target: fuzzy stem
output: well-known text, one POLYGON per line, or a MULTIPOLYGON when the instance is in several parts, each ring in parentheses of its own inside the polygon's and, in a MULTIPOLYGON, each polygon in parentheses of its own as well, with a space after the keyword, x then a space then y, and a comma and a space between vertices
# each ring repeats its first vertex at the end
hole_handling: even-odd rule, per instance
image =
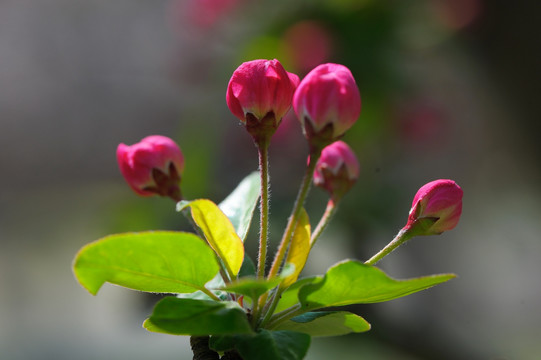
MULTIPOLYGON (((269 322, 280 299, 281 293, 283 290, 282 285, 280 285, 276 288, 275 288, 271 295, 271 297, 270 301, 266 303, 264 308, 263 309, 263 314, 264 314, 259 324, 257 324, 261 327, 263 327, 269 322)), ((263 298, 266 300, 266 297, 263 298)))
POLYGON ((268 155, 269 140, 262 140, 257 143, 259 155, 259 167, 261 179, 260 217, 260 235, 258 261, 257 276, 259 278, 264 278, 265 273, 267 250, 269 219, 269 178, 268 155))
POLYGON ((411 230, 405 227, 400 230, 393 240, 375 255, 365 262, 366 265, 374 265, 405 242, 410 239, 413 235, 411 230))
POLYGON ((268 322, 268 326, 267 327, 268 329, 272 329, 276 326, 282 322, 292 318, 303 313, 300 303, 279 313, 271 317, 270 322, 268 322))
POLYGON ((310 155, 310 159, 300 188, 290 217, 285 230, 277 253, 274 259, 268 278, 271 278, 276 276, 280 268, 292 238, 292 236, 307 195, 309 191, 314 172, 315 166, 321 154, 321 149, 313 149, 310 155))
POLYGON ((310 248, 312 248, 317 240, 319 238, 330 222, 336 211, 338 207, 339 198, 335 199, 330 198, 328 202, 325 211, 320 220, 318 224, 312 234, 310 242, 310 248))

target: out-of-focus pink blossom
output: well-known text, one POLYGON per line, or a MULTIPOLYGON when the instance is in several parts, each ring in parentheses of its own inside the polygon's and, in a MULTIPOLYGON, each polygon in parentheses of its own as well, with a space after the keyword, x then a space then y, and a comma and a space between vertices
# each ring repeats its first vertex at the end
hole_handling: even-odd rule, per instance
POLYGON ((337 141, 327 146, 322 151, 321 156, 318 161, 315 168, 313 181, 315 185, 323 188, 330 194, 332 198, 337 200, 343 196, 353 185, 357 180, 359 176, 360 168, 357 158, 352 150, 347 144, 342 141, 337 141))
POLYGON ((483 0, 440 0, 438 1, 431 1, 427 3, 429 9, 440 23, 451 30, 458 30, 466 27, 474 23, 481 13, 483 6, 483 0))
POLYGON ((212 27, 224 17, 226 16, 239 6, 241 0, 178 0, 178 11, 182 11, 184 15, 182 18, 183 21, 187 21, 199 28, 205 30, 212 27))
POLYGON ((333 50, 333 41, 330 32, 320 23, 316 21, 301 21, 290 27, 284 34, 284 45, 288 55, 294 68, 305 74, 318 65, 328 61, 333 50))
POLYGON ((121 172, 129 185, 138 195, 145 196, 158 195, 171 197, 175 200, 181 200, 179 184, 184 167, 184 158, 180 148, 173 140, 167 137, 158 135, 154 135, 143 138, 140 142, 132 145, 119 144, 117 148, 117 159, 121 172))
POLYGON ((421 235, 439 234, 445 231, 453 229, 458 223, 462 210, 462 204, 463 190, 452 180, 439 179, 428 183, 421 187, 415 195, 409 215, 408 222, 404 229, 411 229, 423 219, 431 219, 434 221, 427 227, 424 226, 419 230, 421 235))
POLYGON ((357 120, 360 114, 361 104, 360 94, 355 81, 349 69, 341 64, 328 63, 320 65, 311 71, 300 83, 295 93, 293 101, 294 109, 302 125, 305 135, 312 144, 326 145, 340 138, 357 120))
POLYGON ((437 147, 441 148, 447 139, 449 131, 449 126, 448 115, 440 103, 434 99, 425 96, 419 97, 411 97, 403 100, 397 104, 395 111, 399 130, 404 139, 409 145, 422 150, 428 149, 434 151, 437 147))

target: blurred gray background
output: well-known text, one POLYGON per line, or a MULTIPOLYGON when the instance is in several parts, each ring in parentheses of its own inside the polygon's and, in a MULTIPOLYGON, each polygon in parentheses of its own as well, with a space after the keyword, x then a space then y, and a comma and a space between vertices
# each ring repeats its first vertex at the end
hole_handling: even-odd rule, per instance
MULTIPOLYGON (((412 198, 419 186, 438 178, 454 178, 464 189, 464 211, 459 227, 440 236, 415 239, 379 264, 392 276, 401 278, 454 271, 460 277, 433 289, 390 302, 349 308, 372 323, 373 329, 365 334, 313 339, 307 359, 406 359, 531 360, 541 358, 541 238, 539 114, 541 44, 539 38, 540 7, 536 1, 440 0, 388 1, 363 0, 273 1, 225 0, 0 0, 0 359, 189 359, 188 338, 148 333, 141 326, 157 297, 106 285, 95 298, 85 291, 71 274, 71 262, 80 247, 109 233, 153 229, 188 229, 167 199, 138 198, 125 184, 116 166, 115 150, 119 142, 131 144, 150 134, 168 135, 178 141, 187 159, 182 189, 187 198, 207 197, 220 202, 246 174, 257 168, 256 148, 224 104, 228 79, 240 62, 257 58, 279 58, 287 69, 302 76, 320 62, 339 62, 351 68, 361 91, 363 110, 358 123, 344 138, 357 152, 362 168, 361 177, 314 251, 305 272, 316 275, 343 258, 366 259, 382 248, 405 223, 412 198)), ((294 116, 289 116, 271 145, 272 231, 274 242, 283 226, 301 178, 307 149, 294 116)), ((318 220, 327 198, 315 188, 307 206, 313 224, 318 220)), ((255 254, 255 235, 248 249, 255 254)))

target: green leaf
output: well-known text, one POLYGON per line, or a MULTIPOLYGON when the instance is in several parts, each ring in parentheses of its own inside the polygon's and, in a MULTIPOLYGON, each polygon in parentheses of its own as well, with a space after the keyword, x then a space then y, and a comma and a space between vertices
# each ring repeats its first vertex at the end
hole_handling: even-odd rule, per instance
POLYGON ((187 207, 191 208, 192 217, 196 223, 203 232, 210 246, 212 247, 223 262, 229 274, 233 276, 237 275, 243 262, 244 252, 244 247, 232 224, 222 211, 212 201, 205 199, 201 199, 189 202, 185 201, 178 203, 177 210, 180 211, 187 207))
POLYGON ((224 200, 219 205, 219 207, 232 223, 238 235, 243 242, 247 235, 257 202, 260 196, 260 176, 259 172, 253 172, 242 180, 234 191, 224 200))
POLYGON ((255 300, 256 299, 266 292, 277 286, 286 278, 296 271, 293 264, 286 264, 279 276, 271 279, 263 278, 263 279, 252 277, 245 277, 230 283, 223 287, 219 288, 220 290, 224 290, 228 292, 244 295, 249 297, 255 300))
POLYGON ((270 331, 262 329, 256 335, 219 336, 210 338, 210 347, 217 351, 224 351, 233 349, 233 345, 244 360, 299 360, 303 359, 307 352, 310 342, 310 336, 306 334, 292 331, 270 331))
POLYGON ((268 279, 250 278, 243 278, 237 281, 231 283, 224 287, 220 288, 220 290, 224 290, 228 292, 244 295, 249 297, 253 299, 256 299, 266 292, 275 287, 281 282, 282 278, 278 277, 269 280, 268 279))
POLYGON ((166 297, 156 304, 152 315, 144 322, 143 326, 149 331, 177 335, 202 335, 225 334, 236 334, 251 333, 252 331, 245 313, 237 303, 229 301, 225 302, 220 302, 204 300, 186 299, 171 297, 166 297))
POLYGON ((383 302, 407 295, 425 289, 454 278, 455 274, 445 274, 428 276, 404 280, 395 280, 376 267, 365 265, 360 262, 352 260, 346 260, 335 265, 328 270, 324 277, 320 277, 312 284, 307 285, 301 288, 298 296, 305 311, 334 306, 341 306, 353 304, 383 302))
POLYGON ((281 297, 275 310, 275 313, 277 313, 287 309, 299 303, 298 296, 299 290, 300 292, 301 287, 319 280, 319 277, 307 277, 309 278, 304 278, 297 281, 288 287, 281 295, 281 297))
POLYGON ((358 333, 370 330, 370 324, 360 316, 346 311, 338 311, 336 312, 309 312, 293 318, 287 321, 281 323, 274 328, 274 330, 288 330, 300 332, 308 334, 312 336, 334 336, 343 335, 351 333, 358 333))
POLYGON ((255 265, 253 261, 248 254, 245 253, 244 260, 238 275, 239 278, 250 276, 254 276, 255 278, 256 273, 256 269, 255 265))
POLYGON ((258 334, 248 339, 241 341, 236 344, 236 348, 244 360, 298 360, 303 359, 306 354, 310 344, 311 339, 309 335, 303 333, 288 331, 273 331, 261 330, 258 334))
POLYGON ((304 208, 302 207, 290 246, 287 257, 286 262, 295 265, 295 271, 289 276, 285 278, 282 286, 286 287, 295 282, 303 269, 307 260, 311 248, 310 244, 311 230, 308 216, 304 208))
POLYGON ((234 350, 236 342, 240 339, 246 335, 213 335, 209 341, 209 347, 213 350, 219 352, 224 352, 230 350, 234 350))
POLYGON ((199 290, 207 291, 203 286, 215 276, 219 269, 215 254, 203 240, 193 234, 178 232, 157 231, 156 232, 127 233, 108 236, 83 247, 76 256, 73 267, 76 278, 90 293, 95 295, 104 283, 108 282, 136 290, 152 292, 173 293, 189 293, 199 290))

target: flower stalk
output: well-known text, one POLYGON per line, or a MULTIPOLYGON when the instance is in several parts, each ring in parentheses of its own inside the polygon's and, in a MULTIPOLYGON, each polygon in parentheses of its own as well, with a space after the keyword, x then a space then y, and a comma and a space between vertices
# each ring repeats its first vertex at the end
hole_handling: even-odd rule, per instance
POLYGON ((268 155, 269 140, 265 139, 257 143, 259 155, 259 168, 261 179, 260 215, 260 233, 259 250, 257 268, 257 278, 264 278, 265 274, 267 250, 269 221, 269 178, 268 155))
POLYGON ((378 263, 382 259, 393 251, 408 240, 414 236, 407 229, 403 228, 399 232, 392 241, 376 254, 366 261, 364 265, 370 265, 372 266, 378 263))
POLYGON ((330 199, 327 204, 325 211, 313 232, 311 236, 310 243, 310 248, 313 248, 316 242, 328 225, 333 217, 337 210, 339 200, 335 199, 336 200, 330 199))
POLYGON ((269 273, 268 278, 272 278, 276 276, 281 266, 290 243, 297 221, 306 198, 309 191, 315 167, 318 160, 321 155, 321 149, 313 148, 310 155, 308 164, 301 185, 285 230, 269 273))

